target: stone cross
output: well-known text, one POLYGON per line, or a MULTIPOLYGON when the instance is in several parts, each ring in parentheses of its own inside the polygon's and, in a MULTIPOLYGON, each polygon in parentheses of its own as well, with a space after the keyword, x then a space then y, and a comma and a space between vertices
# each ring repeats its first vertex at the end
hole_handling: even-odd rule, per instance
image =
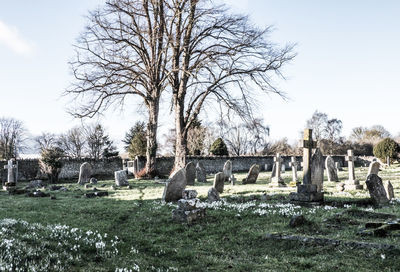
POLYGON ((354 154, 353 150, 348 150, 347 153, 349 155, 345 156, 345 159, 348 163, 349 181, 354 181, 355 179, 354 161, 354 154))
POLYGON ((291 159, 291 163, 290 161, 289 165, 292 169, 292 176, 293 182, 297 182, 297 168, 299 164, 296 160, 296 157, 292 156, 291 159))
POLYGON ((284 185, 283 180, 281 177, 282 164, 283 160, 280 155, 278 152, 277 154, 274 158, 274 165, 273 169, 276 172, 272 173, 271 182, 270 186, 279 186, 279 187, 284 185))
POLYGON ((5 167, 3 168, 8 170, 7 181, 8 182, 16 182, 18 177, 18 165, 17 161, 14 165, 14 159, 10 159, 9 161, 8 159, 8 164, 4 166, 5 167), (14 173, 15 170, 15 175, 14 173))
POLYGON ((303 141, 301 146, 303 149, 303 184, 310 184, 312 183, 311 178, 311 165, 312 149, 317 147, 316 146, 316 142, 312 140, 312 129, 306 129, 304 130, 304 134, 303 141))

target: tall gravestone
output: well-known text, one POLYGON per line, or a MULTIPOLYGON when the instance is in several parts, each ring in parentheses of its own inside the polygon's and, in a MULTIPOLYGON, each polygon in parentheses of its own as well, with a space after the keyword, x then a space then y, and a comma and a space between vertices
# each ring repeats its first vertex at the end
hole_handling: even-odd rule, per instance
POLYGON ((204 168, 204 167, 200 161, 198 163, 197 161, 196 170, 196 178, 198 182, 206 183, 205 182, 207 181, 206 176, 206 172, 204 168))
POLYGON ((304 133, 304 137, 302 142, 303 152, 303 183, 298 185, 296 193, 292 193, 288 196, 292 202, 303 202, 307 203, 314 202, 323 202, 323 192, 317 192, 317 185, 312 183, 312 149, 316 147, 316 142, 312 140, 312 129, 305 129, 304 133))
POLYGON ((229 159, 228 161, 226 161, 223 168, 223 172, 225 176, 225 181, 228 181, 230 178, 232 174, 232 163, 229 159))
POLYGON ((281 176, 281 172, 283 160, 278 152, 277 154, 274 158, 274 165, 273 169, 274 171, 271 176, 271 181, 270 186, 277 187, 284 187, 286 186, 281 176))
POLYGON ((333 182, 337 182, 339 181, 337 173, 337 170, 335 166, 335 163, 332 157, 328 155, 325 161, 325 166, 327 173, 328 181, 330 182, 335 181, 333 182))
POLYGON ((223 193, 225 177, 225 174, 222 172, 220 172, 215 175, 214 180, 213 186, 219 193, 223 193))
POLYGON ((196 168, 193 162, 189 162, 186 166, 185 168, 186 174, 186 179, 187 185, 194 185, 195 183, 196 172, 196 168))
POLYGON ((348 163, 348 169, 349 177, 347 181, 345 182, 344 189, 347 190, 359 190, 363 189, 363 185, 361 185, 359 181, 356 179, 355 174, 354 155, 353 150, 348 150, 347 153, 348 154, 345 158, 345 159, 348 163))
POLYGON ((18 175, 18 164, 15 159, 11 159, 7 161, 7 165, 3 167, 5 168, 3 169, 7 169, 7 182, 8 184, 17 183, 18 175))
POLYGON ((249 171, 246 178, 241 182, 244 184, 252 184, 256 183, 259 173, 260 169, 259 165, 255 164, 253 164, 249 170, 249 171))
POLYGON ((366 184, 370 194, 372 200, 376 205, 385 204, 389 202, 389 200, 381 178, 377 175, 376 174, 372 174, 367 177, 366 184))
POLYGON ((311 176, 312 184, 315 184, 317 187, 317 192, 321 192, 323 190, 324 170, 324 160, 323 155, 319 148, 316 148, 316 149, 312 157, 311 176))
POLYGON ((177 201, 182 198, 183 191, 185 190, 186 184, 186 172, 184 168, 183 168, 178 171, 169 179, 168 180, 165 185, 163 194, 162 199, 163 201, 168 202, 177 201))
POLYGON ((92 167, 89 162, 85 162, 81 164, 80 169, 78 183, 79 185, 83 185, 87 183, 89 183, 91 175, 92 175, 92 167))
POLYGON ((371 174, 375 174, 378 175, 378 174, 380 170, 380 163, 377 161, 372 161, 369 166, 367 177, 368 176, 371 174))
POLYGON ((298 177, 297 174, 297 169, 299 165, 299 162, 296 161, 296 157, 292 156, 289 165, 291 167, 292 171, 292 181, 290 182, 290 186, 295 187, 293 186, 297 186, 298 177))

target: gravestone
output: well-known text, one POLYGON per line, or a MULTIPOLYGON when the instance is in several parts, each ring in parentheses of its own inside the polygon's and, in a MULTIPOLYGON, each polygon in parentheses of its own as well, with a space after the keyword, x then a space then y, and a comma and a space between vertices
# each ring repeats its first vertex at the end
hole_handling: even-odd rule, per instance
POLYGON ((228 161, 226 161, 223 168, 223 172, 225 176, 225 181, 228 181, 232 174, 232 163, 229 159, 228 161))
POLYGON ((328 155, 325 161, 325 166, 327 173, 328 181, 330 182, 335 181, 333 182, 337 182, 339 181, 337 173, 337 170, 335 166, 335 163, 332 157, 328 155))
POLYGON ((249 170, 249 171, 246 178, 241 182, 244 184, 252 184, 256 183, 259 173, 259 165, 255 164, 253 164, 249 170))
POLYGON ((384 186, 386 193, 388 199, 391 200, 394 198, 394 190, 393 186, 390 181, 385 181, 384 184, 384 186))
POLYGON ((374 174, 378 175, 380 170, 380 163, 377 161, 372 161, 369 166, 369 168, 367 176, 371 175, 369 174, 374 174))
POLYGON ((225 174, 222 172, 220 172, 215 175, 214 180, 213 186, 219 193, 223 193, 225 177, 225 174))
POLYGON ((311 167, 311 176, 312 184, 315 184, 317 187, 317 192, 321 192, 323 190, 324 170, 324 160, 323 155, 318 147, 316 149, 312 157, 311 162, 312 166, 311 167))
POLYGON ((196 198, 197 194, 196 190, 184 190, 182 194, 182 198, 178 200, 178 208, 172 211, 172 220, 179 222, 184 222, 190 225, 194 223, 205 216, 205 209, 198 198, 196 198))
POLYGON ((278 152, 274 158, 274 165, 273 170, 276 170, 272 173, 271 178, 271 182, 269 185, 269 186, 274 187, 285 187, 286 185, 283 180, 281 176, 281 172, 283 164, 282 165, 283 160, 278 152))
POLYGON ((281 173, 285 173, 286 169, 286 167, 284 163, 282 163, 281 168, 281 173))
POLYGON ((92 166, 87 162, 85 162, 81 164, 80 169, 78 183, 80 185, 84 185, 85 183, 89 183, 91 175, 92 175, 92 166))
POLYGON ((129 184, 127 179, 127 175, 126 170, 119 170, 114 172, 115 182, 116 186, 128 186, 129 184))
POLYGON ((194 185, 195 181, 196 173, 196 168, 193 162, 189 162, 186 166, 185 168, 186 174, 186 179, 187 185, 194 185))
POLYGON ((201 162, 197 162, 196 169, 196 178, 198 182, 206 183, 205 182, 207 181, 206 176, 206 172, 201 162))
POLYGON ((211 187, 208 191, 208 202, 210 203, 218 201, 220 201, 220 199, 219 192, 213 187, 211 187))
POLYGON ((317 185, 312 183, 312 158, 311 160, 312 154, 312 149, 316 147, 316 142, 312 140, 312 129, 304 129, 304 135, 302 143, 303 151, 303 184, 298 184, 296 193, 290 193, 289 197, 292 202, 300 203, 304 202, 307 203, 318 202, 322 202, 324 196, 323 192, 317 192, 317 185))
POLYGON ((382 180, 379 176, 375 174, 372 174, 367 177, 366 184, 369 191, 369 193, 373 202, 377 205, 381 204, 385 204, 389 202, 386 191, 382 182, 382 180))
POLYGON ((290 161, 289 165, 292 169, 292 181, 290 182, 290 186, 294 187, 297 186, 298 177, 297 174, 297 169, 299 164, 296 160, 296 157, 292 156, 291 159, 291 163, 290 161))
POLYGON ((345 183, 345 190, 359 190, 363 189, 363 185, 360 185, 359 181, 357 180, 356 180, 355 176, 354 155, 353 150, 349 150, 347 151, 348 155, 345 158, 345 159, 348 163, 348 168, 349 178, 345 183))
POLYGON ((186 172, 184 168, 183 168, 178 171, 169 179, 166 182, 162 198, 163 201, 168 202, 177 201, 182 198, 182 194, 186 186, 186 172))
POLYGON ((10 159, 9 161, 8 159, 7 165, 4 166, 4 169, 7 169, 7 181, 4 185, 7 187, 15 187, 18 179, 18 162, 14 159, 10 159))
POLYGON ((338 172, 343 170, 340 162, 335 162, 335 167, 338 172))

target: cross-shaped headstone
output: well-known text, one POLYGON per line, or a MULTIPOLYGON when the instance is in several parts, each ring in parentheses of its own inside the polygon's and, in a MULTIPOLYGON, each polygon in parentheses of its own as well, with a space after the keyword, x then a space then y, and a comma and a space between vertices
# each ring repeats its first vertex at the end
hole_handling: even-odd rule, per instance
POLYGON ((9 159, 7 165, 4 166, 4 169, 7 169, 8 174, 7 177, 7 182, 16 182, 17 178, 18 170, 18 164, 16 163, 14 164, 15 159, 9 159), (15 171, 15 175, 14 173, 15 171))
POLYGON ((299 164, 296 160, 296 159, 293 155, 291 158, 291 163, 290 161, 289 165, 292 169, 292 178, 294 182, 297 182, 297 168, 299 164))
POLYGON ((280 153, 277 153, 275 157, 274 156, 274 161, 276 165, 276 169, 275 167, 276 172, 275 176, 279 176, 280 178, 280 174, 281 172, 283 159, 281 158, 280 153))
POLYGON ((317 147, 316 142, 312 140, 312 129, 306 129, 304 130, 304 134, 303 141, 301 146, 303 149, 303 184, 310 184, 312 183, 311 178, 311 165, 312 149, 317 147))
POLYGON ((347 153, 349 155, 345 156, 345 159, 348 163, 349 181, 355 181, 355 177, 354 160, 354 154, 353 150, 348 150, 347 153))

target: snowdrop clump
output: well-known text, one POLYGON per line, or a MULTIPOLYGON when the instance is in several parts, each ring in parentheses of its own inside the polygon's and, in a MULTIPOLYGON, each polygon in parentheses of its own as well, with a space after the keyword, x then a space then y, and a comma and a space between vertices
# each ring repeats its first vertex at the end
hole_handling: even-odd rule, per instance
POLYGON ((44 225, 36 223, 31 224, 23 220, 7 219, 2 219, 0 222, 0 271, 68 271, 71 264, 77 261, 83 261, 87 258, 92 259, 92 254, 104 258, 109 258, 118 254, 118 246, 121 242, 117 236, 108 238, 106 233, 102 235, 97 231, 86 231, 64 225, 44 225), (91 256, 82 255, 83 251, 91 256))

